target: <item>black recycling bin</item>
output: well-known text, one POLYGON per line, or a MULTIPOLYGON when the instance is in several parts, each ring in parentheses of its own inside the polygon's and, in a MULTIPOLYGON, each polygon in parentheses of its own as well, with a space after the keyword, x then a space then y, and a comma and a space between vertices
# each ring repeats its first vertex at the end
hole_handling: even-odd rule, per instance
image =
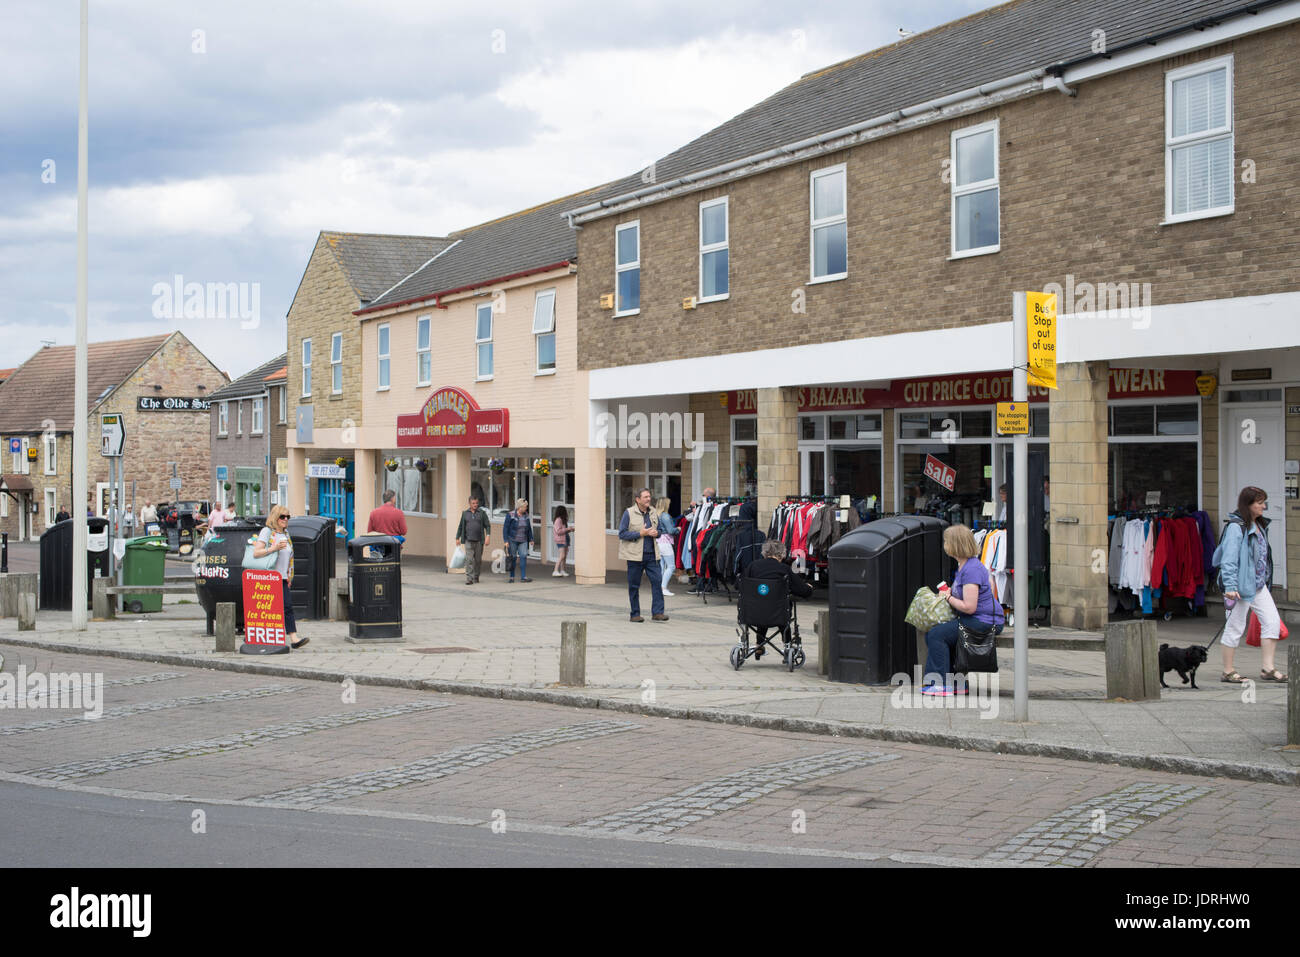
POLYGON ((349 642, 382 641, 402 641, 400 543, 391 536, 374 535, 354 538, 348 542, 349 588, 349 642))
MULTIPOLYGON (((73 519, 68 519, 51 526, 40 536, 39 570, 39 603, 42 610, 71 610, 74 590, 72 577, 73 555, 73 519)), ((110 575, 108 543, 108 519, 101 517, 88 517, 86 602, 89 608, 93 592, 93 578, 110 575)))
POLYGON ((298 516, 290 519, 288 529, 294 551, 294 576, 290 586, 290 592, 294 613, 297 618, 315 620, 328 618, 329 583, 336 573, 335 519, 318 516, 298 516))
POLYGON ((896 600, 900 590, 906 588, 907 576, 906 528, 898 524, 878 521, 862 525, 843 536, 828 552, 830 584, 829 593, 829 680, 850 683, 880 684, 888 682, 894 674, 908 671, 915 655, 904 618, 907 605, 896 600))
POLYGON ((195 555, 194 568, 197 597, 206 614, 208 635, 213 634, 217 603, 230 601, 236 605, 236 630, 242 632, 244 620, 242 602, 242 562, 249 539, 257 537, 263 527, 243 520, 222 524, 195 555))
MULTIPOLYGON (((908 545, 911 549, 916 536, 920 536, 920 561, 921 583, 936 587, 941 581, 950 583, 956 568, 955 563, 943 550, 943 534, 949 523, 932 516, 896 515, 887 519, 909 529, 908 545)), ((909 550, 909 569, 914 569, 912 554, 909 550)))

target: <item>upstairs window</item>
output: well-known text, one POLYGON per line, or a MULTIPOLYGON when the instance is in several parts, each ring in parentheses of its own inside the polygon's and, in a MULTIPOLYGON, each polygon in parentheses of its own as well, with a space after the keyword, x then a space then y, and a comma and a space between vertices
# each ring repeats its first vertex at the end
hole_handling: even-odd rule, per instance
POLYGON ((555 289, 537 292, 535 303, 533 331, 536 337, 536 351, 537 359, 536 374, 550 373, 556 371, 555 302, 555 289))
POLYGON ((251 433, 256 435, 263 434, 263 401, 260 397, 252 400, 252 412, 251 433))
POLYGON ((417 349, 416 353, 417 365, 417 386, 427 386, 431 384, 431 316, 422 316, 417 319, 417 349))
POLYGON ((342 333, 333 333, 331 339, 331 390, 334 395, 342 394, 343 389, 342 364, 342 333))
POLYGON ((377 379, 377 391, 387 390, 390 386, 390 325, 385 323, 377 326, 377 356, 378 360, 377 379))
POLYGON ((847 226, 846 167, 842 164, 812 173, 810 179, 810 233, 811 281, 838 280, 847 276, 847 226))
POLYGON ((727 197, 700 203, 699 296, 701 302, 725 299, 729 294, 729 205, 727 197))
POLYGON ((224 401, 219 404, 218 425, 218 436, 224 436, 228 435, 229 416, 229 403, 224 401))
POLYGON ((283 387, 278 390, 279 396, 279 424, 287 424, 287 387, 283 387))
POLYGON ((493 313, 491 304, 482 304, 477 307, 476 320, 477 380, 493 379, 494 371, 493 341, 493 313))
POLYGON ((1166 221, 1177 221, 1231 213, 1234 207, 1234 166, 1232 89, 1233 85, 1232 58, 1226 57, 1186 67, 1166 73, 1166 221))
POLYGON ((639 221, 616 227, 616 291, 615 316, 630 315, 639 312, 640 275, 639 221))
POLYGON ((302 339, 302 394, 303 398, 311 396, 311 374, 312 352, 312 339, 302 339))
POLYGON ((952 207, 951 211, 952 231, 951 240, 952 256, 957 257, 996 252, 1000 248, 998 159, 997 142, 997 121, 954 132, 951 137, 952 207))
POLYGON ((57 474, 57 434, 46 434, 43 436, 44 454, 44 474, 49 475, 57 474))

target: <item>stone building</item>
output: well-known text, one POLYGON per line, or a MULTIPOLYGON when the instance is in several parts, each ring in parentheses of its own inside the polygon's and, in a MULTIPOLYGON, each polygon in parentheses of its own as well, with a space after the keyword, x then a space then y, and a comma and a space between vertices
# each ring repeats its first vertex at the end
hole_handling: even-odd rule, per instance
POLYGON ((9 532, 11 540, 35 539, 53 523, 59 508, 89 507, 97 516, 106 514, 109 507, 109 462, 101 453, 100 416, 111 413, 121 414, 125 432, 123 463, 127 505, 137 517, 145 502, 206 499, 209 486, 208 396, 229 381, 180 331, 163 335, 88 344, 88 503, 71 501, 74 406, 75 346, 51 346, 39 350, 0 386, 0 437, 7 494, 0 494, 0 529, 9 532), (170 487, 173 473, 180 480, 180 490, 170 487))

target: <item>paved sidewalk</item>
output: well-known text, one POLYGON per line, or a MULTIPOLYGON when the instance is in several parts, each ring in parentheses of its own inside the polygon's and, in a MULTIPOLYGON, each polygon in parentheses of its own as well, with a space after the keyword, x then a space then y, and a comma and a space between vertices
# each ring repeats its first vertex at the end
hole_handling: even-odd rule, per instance
MULTIPOLYGON (((1012 649, 1000 649, 1000 697, 979 707, 963 699, 924 700, 888 688, 831 683, 817 674, 816 600, 801 604, 800 622, 809 663, 792 674, 770 656, 733 671, 727 657, 735 639, 736 606, 717 596, 705 605, 682 585, 667 603, 671 622, 628 622, 626 585, 583 587, 550 576, 549 566, 539 566, 535 582, 507 584, 503 576, 487 573, 476 587, 417 560, 406 564, 403 581, 405 643, 367 646, 347 643, 347 623, 308 621, 299 624, 310 644, 288 655, 260 657, 213 653, 200 606, 169 595, 163 614, 92 623, 85 633, 72 630, 70 613, 41 612, 34 632, 18 633, 14 619, 0 619, 0 653, 40 659, 33 646, 125 655, 216 667, 290 672, 306 677, 367 680, 512 697, 527 697, 675 716, 991 750, 1106 761, 1161 769, 1300 784, 1300 750, 1285 750, 1286 686, 1280 685, 1229 686, 1218 682, 1220 658, 1217 646, 1198 675, 1199 690, 1173 686, 1158 703, 1105 702, 1104 656, 1100 651, 1030 648, 1030 723, 1011 722, 1012 649), (586 688, 558 688, 560 622, 579 619, 588 623, 586 688)), ((1208 642, 1218 625, 1210 619, 1192 619, 1159 624, 1162 639, 1181 645, 1208 642)), ((1246 677, 1260 673, 1259 649, 1241 648, 1236 667, 1246 677)), ((1030 636, 1098 640, 1100 635, 1033 628, 1030 636)), ((1285 670, 1285 642, 1279 650, 1279 666, 1285 670)))

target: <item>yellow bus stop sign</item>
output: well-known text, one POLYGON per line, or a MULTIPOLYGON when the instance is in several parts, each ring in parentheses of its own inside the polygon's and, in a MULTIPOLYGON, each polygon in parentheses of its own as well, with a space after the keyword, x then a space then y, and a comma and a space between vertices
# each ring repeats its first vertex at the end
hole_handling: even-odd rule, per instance
POLYGON ((1028 339, 1028 385, 1057 389, 1056 351, 1057 309, 1056 294, 1032 292, 1026 292, 1027 333, 1028 339))

